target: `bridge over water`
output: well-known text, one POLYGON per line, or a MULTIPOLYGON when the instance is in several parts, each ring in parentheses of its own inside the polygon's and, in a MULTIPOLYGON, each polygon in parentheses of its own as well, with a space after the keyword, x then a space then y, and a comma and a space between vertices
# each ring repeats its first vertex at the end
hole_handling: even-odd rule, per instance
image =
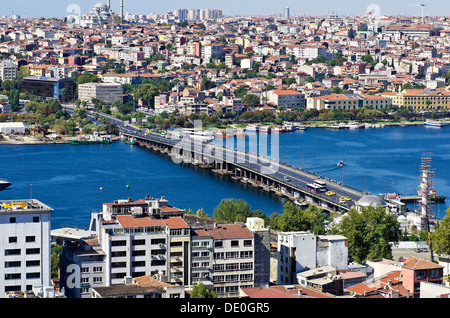
POLYGON ((364 192, 352 188, 335 181, 324 178, 294 166, 253 153, 246 152, 208 142, 202 142, 185 138, 171 138, 155 133, 147 133, 123 126, 119 128, 124 138, 134 138, 136 144, 161 153, 171 157, 174 162, 191 164, 205 169, 209 169, 218 174, 227 175, 233 179, 250 184, 261 189, 289 199, 300 205, 306 205, 313 204, 320 207, 325 211, 331 212, 335 211, 344 212, 349 210, 360 199, 365 196, 364 192), (316 193, 312 192, 306 185, 312 184, 317 180, 324 182, 328 191, 336 194, 328 194, 324 191, 316 193))

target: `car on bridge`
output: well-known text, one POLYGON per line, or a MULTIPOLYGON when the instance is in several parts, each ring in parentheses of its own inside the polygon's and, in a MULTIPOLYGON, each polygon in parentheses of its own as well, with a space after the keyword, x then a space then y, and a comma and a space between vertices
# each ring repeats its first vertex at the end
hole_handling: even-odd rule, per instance
POLYGON ((328 196, 332 196, 336 194, 334 191, 327 191, 326 194, 328 196))

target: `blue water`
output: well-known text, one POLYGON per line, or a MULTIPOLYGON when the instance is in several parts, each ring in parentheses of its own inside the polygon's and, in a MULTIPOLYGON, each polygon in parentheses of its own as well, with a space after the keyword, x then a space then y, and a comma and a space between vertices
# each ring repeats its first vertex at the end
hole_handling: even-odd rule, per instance
MULTIPOLYGON (((102 203, 125 198, 139 199, 149 195, 155 197, 165 196, 171 205, 184 209, 191 209, 195 212, 202 207, 209 216, 223 198, 233 198, 246 200, 253 210, 260 209, 269 215, 275 212, 281 213, 285 199, 198 168, 174 163, 170 158, 137 146, 132 146, 122 142, 115 142, 111 145, 0 145, 0 177, 14 183, 10 190, 0 192, 0 199, 26 199, 31 197, 39 200, 53 208, 52 219, 52 228, 70 226, 88 228, 91 212, 101 210, 102 203)), ((348 186, 376 194, 394 192, 404 195, 415 195, 419 184, 421 157, 424 151, 432 153, 432 165, 436 172, 436 186, 438 193, 449 198, 446 203, 436 205, 434 209, 437 217, 442 218, 450 200, 450 171, 448 164, 450 157, 450 127, 437 128, 417 126, 337 131, 318 129, 279 134, 279 148, 268 146, 268 154, 294 165, 342 182, 348 186), (345 162, 344 168, 335 165, 341 160, 345 162)), ((250 137, 241 138, 236 146, 241 149, 255 149, 255 141, 250 137)))

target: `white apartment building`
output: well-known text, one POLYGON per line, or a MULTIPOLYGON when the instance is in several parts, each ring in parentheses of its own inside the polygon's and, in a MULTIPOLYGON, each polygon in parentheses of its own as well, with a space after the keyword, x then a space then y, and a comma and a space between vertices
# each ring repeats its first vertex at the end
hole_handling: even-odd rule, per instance
POLYGON ((1 81, 9 80, 13 80, 17 77, 18 71, 18 67, 17 63, 11 60, 3 60, 0 64, 0 77, 1 81))
POLYGON ((163 277, 164 281, 188 286, 190 257, 189 240, 190 236, 189 227, 181 216, 183 211, 167 205, 167 201, 164 197, 160 199, 147 198, 135 201, 128 199, 105 203, 101 212, 92 213, 91 222, 89 232, 67 235, 66 231, 52 231, 52 235, 66 242, 65 247, 61 257, 61 287, 64 287, 66 296, 72 298, 92 298, 92 288, 123 284, 126 279, 150 275, 163 277), (78 269, 79 276, 75 278, 71 269, 78 269), (67 242, 76 242, 72 247, 67 242))
POLYGON ((339 235, 317 235, 307 232, 285 232, 279 234, 277 247, 278 253, 278 274, 277 278, 279 284, 297 284, 297 273, 323 266, 332 266, 337 269, 343 269, 347 268, 348 258, 348 253, 347 238, 339 235))
POLYGON ((123 102, 123 88, 122 84, 112 83, 86 83, 78 85, 78 96, 79 100, 84 101, 90 102, 94 98, 98 99, 105 102, 107 104, 111 104, 116 101, 123 102))
POLYGON ((223 45, 221 44, 208 44, 206 45, 202 45, 201 50, 201 56, 205 59, 210 59, 216 57, 222 56, 223 54, 223 45))
POLYGON ((197 237, 212 237, 212 268, 210 268, 210 278, 214 286, 214 291, 218 297, 223 298, 234 297, 238 296, 239 288, 250 287, 254 286, 255 267, 254 254, 254 236, 250 230, 243 224, 223 224, 219 225, 215 224, 212 227, 204 224, 203 229, 194 230, 197 237))
POLYGON ((286 54, 289 56, 294 55, 297 59, 301 58, 305 58, 309 60, 312 60, 316 58, 320 55, 322 55, 328 58, 328 52, 326 47, 318 44, 316 45, 310 44, 312 45, 295 45, 287 46, 286 49, 286 54))
POLYGON ((35 199, 27 199, 25 200, 4 200, 0 201, 0 255, 2 255, 0 265, 0 298, 4 298, 8 292, 31 291, 38 286, 43 288, 51 286, 51 238, 50 233, 52 208, 35 199))

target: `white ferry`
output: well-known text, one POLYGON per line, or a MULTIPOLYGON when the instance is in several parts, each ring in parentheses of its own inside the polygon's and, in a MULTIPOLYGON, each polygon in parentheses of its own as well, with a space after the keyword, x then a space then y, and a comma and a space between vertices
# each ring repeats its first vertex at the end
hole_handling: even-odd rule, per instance
POLYGON ((442 123, 441 121, 437 120, 427 119, 424 123, 424 125, 437 127, 441 127, 447 125, 446 123, 442 123))

